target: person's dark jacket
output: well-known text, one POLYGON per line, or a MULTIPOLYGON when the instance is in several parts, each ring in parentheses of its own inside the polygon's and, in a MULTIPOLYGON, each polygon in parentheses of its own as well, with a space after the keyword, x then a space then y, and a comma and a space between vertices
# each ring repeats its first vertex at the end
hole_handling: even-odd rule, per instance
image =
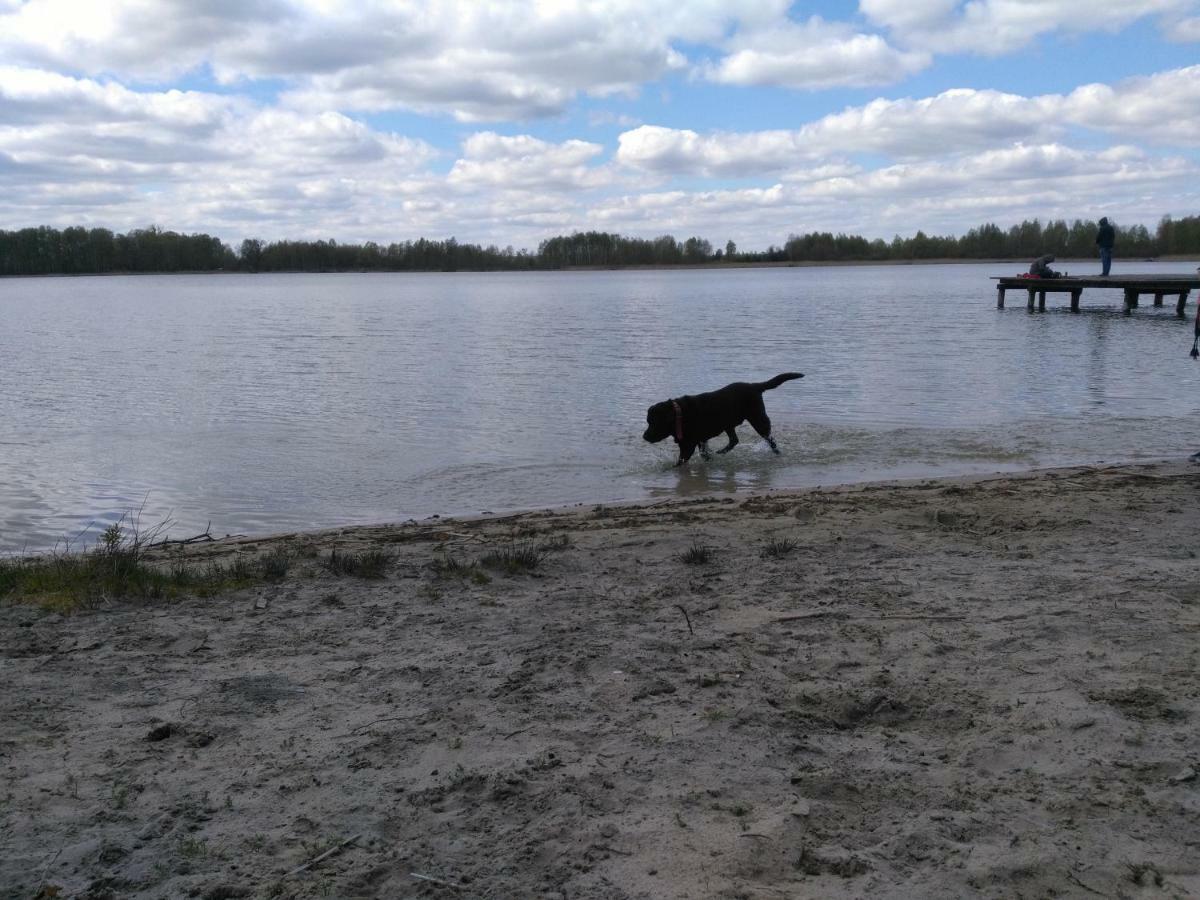
POLYGON ((1115 230, 1106 218, 1101 218, 1095 241, 1096 245, 1104 249, 1112 250, 1115 240, 1115 230))
POLYGON ((1029 270, 1029 274, 1035 276, 1045 278, 1055 278, 1062 277, 1060 273, 1050 268, 1049 263, 1054 262, 1056 258, 1052 255, 1045 255, 1035 260, 1031 265, 1029 270))

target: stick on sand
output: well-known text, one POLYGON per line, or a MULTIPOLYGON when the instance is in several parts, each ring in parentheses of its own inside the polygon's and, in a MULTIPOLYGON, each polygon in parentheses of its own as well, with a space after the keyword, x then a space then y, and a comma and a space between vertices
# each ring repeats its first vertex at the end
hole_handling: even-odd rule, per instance
POLYGON ((361 837, 361 833, 346 839, 334 847, 322 853, 308 862, 287 873, 282 877, 285 879, 300 873, 314 866, 325 859, 339 852, 343 849, 356 841, 361 837))

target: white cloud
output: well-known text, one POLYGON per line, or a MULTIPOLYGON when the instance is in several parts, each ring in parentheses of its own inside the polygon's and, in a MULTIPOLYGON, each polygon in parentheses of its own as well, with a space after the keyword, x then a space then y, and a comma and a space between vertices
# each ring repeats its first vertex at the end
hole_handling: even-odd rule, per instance
POLYGON ((1117 208, 1143 221, 1156 219, 1163 211, 1160 198, 1174 191, 1197 196, 1189 186, 1200 173, 1195 162, 1180 158, 1156 159, 1132 147, 1119 147, 1097 152, 1078 150, 1054 144, 1008 148, 971 155, 952 167, 933 162, 887 167, 852 178, 834 179, 804 189, 796 195, 797 206, 814 211, 840 210, 840 215, 860 224, 850 230, 881 234, 889 230, 909 234, 919 227, 930 233, 960 233, 993 217, 1082 218, 1094 217, 1097 206, 1109 212, 1117 208))
POLYGON ((911 234, 919 227, 929 233, 958 233, 995 217, 1075 218, 1093 216, 1098 203, 1111 215, 1115 209, 1155 219, 1165 212, 1157 199, 1177 191, 1183 204, 1200 194, 1194 186, 1200 170, 1194 161, 1179 158, 1157 159, 1126 145, 1099 151, 1085 151, 1051 143, 1016 146, 964 155, 948 165, 942 160, 890 165, 873 170, 833 167, 823 176, 810 170, 802 180, 781 182, 765 189, 714 191, 672 191, 622 197, 595 207, 592 217, 604 227, 644 236, 669 231, 678 236, 697 233, 720 241, 732 236, 740 244, 762 247, 782 243, 788 234, 819 230, 888 238, 894 233, 911 234))
MULTIPOLYGON (((705 122, 754 121, 757 84, 802 89, 894 82, 928 65, 937 52, 1015 47, 1052 30, 1100 28, 1158 14, 1177 40, 1197 39, 1196 0, 1131 0, 1121 5, 1044 0, 863 0, 857 24, 790 19, 788 0, 522 0, 510 3, 439 0, 338 4, 328 0, 112 0, 104 4, 0 0, 0 205, 0 226, 94 223, 121 229, 149 224, 242 237, 389 241, 423 235, 530 247, 555 233, 593 226, 649 236, 669 232, 760 247, 810 229, 880 234, 962 230, 994 216, 1088 215, 1101 199, 1109 212, 1190 213, 1200 204, 1195 148, 1200 144, 1200 65, 1041 97, 964 87, 926 97, 879 99, 804 119, 780 119, 795 127, 734 130, 686 127, 697 99, 746 98, 737 120, 710 108, 705 122), (615 149, 571 133, 579 119, 563 115, 580 96, 636 95, 638 104, 586 103, 591 126, 622 125, 615 149), (449 123, 420 122, 410 115, 355 117, 354 110, 419 112, 469 121, 521 121, 464 134, 449 123), (217 78, 223 92, 148 89, 149 83, 198 69, 217 78), (729 86, 690 97, 696 80, 643 89, 668 73, 687 71, 729 86), (444 149, 395 131, 411 127, 444 149), (671 128, 654 125, 656 103, 671 128), (524 121, 551 116, 540 128, 524 121)), ((819 100, 805 95, 791 109, 812 109, 819 100)))
POLYGON ((1004 55, 1025 46, 1041 35, 1061 30, 1069 32, 1107 31, 1113 34, 1141 17, 1177 14, 1195 6, 1194 0, 968 0, 859 0, 860 10, 871 23, 887 29, 904 45, 939 53, 974 52, 987 55, 1004 55))
POLYGON ((790 169, 784 176, 784 180, 791 184, 799 184, 825 181, 836 178, 852 178, 865 170, 861 166, 845 162, 836 162, 823 165, 790 169))
POLYGON ((137 227, 156 220, 177 228, 253 232, 255 222, 270 219, 276 228, 296 227, 278 238, 327 229, 330 224, 317 210, 351 210, 372 204, 376 194, 392 198, 436 191, 437 187, 423 180, 436 151, 423 142, 379 131, 334 112, 312 115, 255 106, 246 101, 193 92, 137 92, 111 84, 7 67, 0 70, 0 217, 17 225, 39 220, 29 210, 53 209, 64 224, 98 221, 110 227, 137 227))
POLYGON ((926 30, 936 27, 952 18, 959 4, 959 0, 859 0, 859 9, 868 20, 901 32, 910 32, 926 30))
POLYGON ((136 92, 116 83, 73 78, 45 70, 0 65, 0 123, 11 126, 27 123, 58 123, 76 121, 132 122, 145 126, 159 125, 178 128, 210 129, 216 127, 233 111, 243 105, 242 101, 205 93, 174 90, 149 94, 136 92))
POLYGON ((407 3, 332 4, 318 0, 248 0, 187 3, 182 0, 112 0, 102 4, 54 0, 31 0, 5 13, 0 6, 0 55, 11 62, 83 74, 166 80, 205 65, 224 83, 234 85, 245 79, 279 79, 287 84, 291 103, 317 109, 408 110, 449 113, 464 121, 535 118, 557 114, 578 94, 630 93, 687 63, 675 44, 716 42, 740 26, 755 28, 786 15, 787 0, 696 0, 685 5, 672 0, 517 0, 507 3, 480 3, 473 0, 419 0, 407 3))
POLYGON ((234 2, 189 3, 182 0, 116 0, 100 3, 75 0, 29 0, 0 16, 0 49, 10 61, 90 74, 117 73, 143 78, 165 78, 186 72, 207 59, 210 48, 236 42, 250 30, 269 28, 272 23, 287 21, 289 5, 282 0, 241 0, 234 2))
POLYGON ((696 70, 712 81, 737 86, 770 85, 806 90, 895 83, 929 66, 936 52, 1006 53, 1051 30, 1117 29, 1143 16, 1161 14, 1177 40, 1195 40, 1200 33, 1194 0, 860 0, 864 26, 814 17, 791 20, 787 0, 583 0, 513 0, 503 3, 450 0, 340 4, 319 0, 214 0, 109 0, 103 4, 70 0, 0 2, 0 57, 11 64, 96 77, 163 83, 188 72, 209 71, 231 88, 255 80, 270 80, 294 107, 308 110, 379 111, 403 109, 425 114, 447 114, 465 122, 529 120, 559 115, 579 96, 631 95, 671 73, 686 70, 692 48, 712 48, 717 57, 696 70))
POLYGON ((1164 28, 1165 36, 1170 40, 1180 42, 1195 42, 1200 41, 1200 16, 1182 18, 1169 23, 1164 28))
POLYGON ((464 188, 489 188, 503 191, 556 189, 569 191, 600 186, 608 180, 605 174, 587 165, 604 150, 600 145, 578 140, 569 140, 560 144, 551 144, 529 136, 506 137, 490 132, 482 132, 470 136, 463 144, 464 156, 455 162, 447 177, 448 184, 464 188))
POLYGON ((992 91, 955 90, 920 100, 877 101, 823 118, 797 130, 701 135, 693 131, 646 125, 620 135, 617 161, 633 167, 662 174, 749 175, 785 172, 810 160, 861 153, 880 153, 896 156, 943 155, 1041 136, 1062 128, 1049 117, 1045 102, 992 91))
POLYGON ((1153 160, 1135 148, 1122 146, 1099 152, 1082 151, 1055 144, 1027 146, 1019 144, 1009 148, 987 151, 965 157, 951 167, 936 161, 888 166, 873 171, 819 181, 803 189, 807 196, 846 197, 870 197, 877 199, 918 198, 972 192, 982 185, 985 192, 1002 188, 1022 197, 1029 191, 1060 191, 1079 180, 1109 179, 1148 182, 1175 177, 1194 168, 1181 160, 1153 160))
POLYGON ((932 57, 927 53, 901 51, 891 47, 881 36, 854 31, 849 25, 827 22, 815 16, 803 23, 777 22, 761 30, 741 32, 729 41, 729 53, 717 64, 706 69, 706 76, 716 82, 740 85, 770 85, 813 90, 839 86, 864 86, 895 83, 928 66, 932 57))
POLYGON ((740 134, 719 133, 703 137, 693 130, 664 128, 659 126, 641 126, 618 136, 617 160, 626 165, 656 173, 734 176, 760 174, 784 169, 795 163, 798 157, 809 155, 799 147, 798 132, 775 131, 740 134))
POLYGON ((1045 95, 1031 98, 989 90, 954 89, 926 99, 878 100, 824 117, 798 129, 738 133, 718 132, 702 135, 692 130, 646 125, 620 134, 616 161, 633 168, 662 175, 747 176, 777 175, 815 160, 870 153, 902 158, 946 158, 955 154, 1059 137, 1072 125, 1116 134, 1130 140, 1150 140, 1167 146, 1200 147, 1200 65, 1121 82, 1115 86, 1085 85, 1066 95, 1045 95))
POLYGON ((614 112, 610 110, 593 110, 588 112, 588 124, 593 127, 600 127, 614 125, 625 128, 633 128, 641 124, 639 120, 628 114, 614 112))
POLYGON ((1189 67, 1123 81, 1114 86, 1095 84, 1080 87, 1064 98, 1061 104, 1061 115, 1072 123, 1170 146, 1200 146, 1200 64, 1189 67))

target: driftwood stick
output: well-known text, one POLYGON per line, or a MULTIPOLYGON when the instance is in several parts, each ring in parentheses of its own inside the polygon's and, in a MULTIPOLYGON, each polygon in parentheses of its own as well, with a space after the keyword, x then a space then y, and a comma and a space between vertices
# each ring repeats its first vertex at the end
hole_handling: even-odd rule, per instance
POLYGON ((184 545, 201 542, 212 542, 216 540, 211 534, 211 520, 206 527, 206 531, 188 538, 180 539, 165 539, 147 545, 148 548, 159 547, 175 544, 184 545))
POLYGON ((793 615, 783 617, 773 620, 778 623, 825 617, 831 616, 844 617, 843 613, 832 611, 821 611, 817 612, 793 615))
POLYGON ((685 607, 679 603, 674 605, 683 613, 689 629, 690 634, 694 637, 694 631, 691 624, 689 615, 685 607))
POLYGON ((50 867, 62 852, 65 845, 64 842, 43 867, 37 883, 37 889, 34 898, 42 897, 42 889, 45 884, 45 879, 50 867))
POLYGON ((592 844, 590 849, 616 854, 616 855, 630 857, 635 855, 631 852, 620 850, 607 845, 599 844, 592 844))
POLYGON ((300 873, 316 865, 327 858, 339 852, 356 841, 361 837, 361 833, 346 839, 337 845, 315 857, 311 860, 287 873, 283 877, 285 879, 300 873))
POLYGON ((1094 474, 1109 475, 1114 475, 1151 480, 1169 480, 1170 476, 1159 475, 1155 474, 1132 471, 1121 467, 1108 467, 1093 470, 1094 474))
POLYGON ((450 544, 450 538, 458 538, 464 540, 468 540, 485 543, 489 541, 487 537, 483 535, 471 533, 448 531, 439 531, 434 533, 434 537, 450 544))
POLYGON ((395 716, 378 719, 356 727, 349 734, 357 735, 369 729, 375 725, 387 722, 398 721, 408 721, 422 717, 426 713, 418 713, 413 715, 401 716, 395 716))
POLYGON ((1068 878, 1079 886, 1091 893, 1098 896, 1107 897, 1108 895, 1100 891, 1093 888, 1082 881, 1072 872, 1068 870, 1067 875, 1068 878))
POLYGON ((410 877, 458 890, 462 890, 464 886, 434 877, 421 874, 414 872, 410 872, 410 877))
POLYGON ((823 617, 831 617, 849 620, 932 620, 936 621, 949 620, 960 620, 967 617, 960 615, 920 615, 916 614, 852 615, 835 611, 824 611, 781 617, 772 621, 780 623, 823 617))

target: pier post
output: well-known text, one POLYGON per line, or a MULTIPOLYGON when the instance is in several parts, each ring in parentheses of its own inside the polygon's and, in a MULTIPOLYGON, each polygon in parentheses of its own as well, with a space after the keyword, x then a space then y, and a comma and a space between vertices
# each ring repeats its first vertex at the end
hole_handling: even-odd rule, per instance
POLYGON ((998 285, 997 290, 998 294, 997 299, 997 309, 1004 309, 1005 295, 1005 287, 998 285))
POLYGON ((1038 298, 1038 307, 1039 311, 1044 312, 1046 307, 1046 291, 1040 291, 1038 298))
POLYGON ((1185 308, 1187 297, 1189 292, 1186 289, 1179 292, 1176 308, 1177 315, 1181 318, 1185 316, 1185 308))
POLYGON ((1125 313, 1129 313, 1138 306, 1138 295, 1136 289, 1126 287, 1124 290, 1124 297, 1125 313))
POLYGON ((1154 306, 1159 307, 1163 306, 1163 293, 1155 291, 1154 296, 1154 306))
POLYGON ((1079 312, 1080 299, 1082 291, 1080 290, 1073 290, 1071 293, 1071 299, 1070 308, 1072 312, 1077 313, 1079 312))

